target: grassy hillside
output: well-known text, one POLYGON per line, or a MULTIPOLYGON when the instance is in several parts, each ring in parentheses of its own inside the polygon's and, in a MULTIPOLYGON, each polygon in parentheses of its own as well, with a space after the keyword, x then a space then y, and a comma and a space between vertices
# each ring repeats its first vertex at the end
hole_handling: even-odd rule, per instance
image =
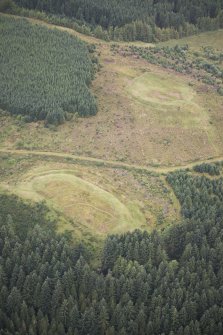
POLYGON ((166 42, 162 42, 157 45, 162 46, 175 46, 176 44, 180 45, 184 45, 186 44, 190 46, 191 48, 195 49, 199 49, 202 47, 210 46, 220 51, 223 47, 223 30, 221 29, 216 31, 204 32, 193 36, 187 37, 185 37, 179 40, 171 40, 166 42))
POLYGON ((31 17, 38 16, 48 20, 53 20, 66 26, 78 26, 83 32, 92 33, 98 37, 106 39, 132 41, 139 40, 147 42, 164 41, 173 38, 180 38, 184 36, 192 35, 199 31, 210 30, 214 30, 222 27, 222 13, 223 5, 221 0, 214 2, 210 0, 200 0, 199 4, 195 1, 182 0, 180 1, 168 0, 146 1, 136 0, 132 1, 128 0, 93 0, 68 0, 65 2, 59 0, 47 2, 43 0, 36 1, 32 0, 28 2, 25 0, 14 0, 20 7, 16 11, 22 15, 31 17), (41 11, 46 11, 47 15, 41 11), (57 18, 54 17, 57 13, 57 18))
POLYGON ((115 169, 85 164, 70 162, 64 157, 58 157, 42 156, 37 157, 24 155, 20 153, 8 160, 6 154, 0 155, 0 167, 1 179, 0 188, 7 190, 23 198, 36 202, 45 201, 48 206, 65 218, 58 223, 58 232, 71 231, 74 237, 78 237, 88 241, 94 236, 101 239, 112 233, 123 233, 138 228, 150 231, 155 227, 161 229, 176 222, 179 217, 179 206, 173 194, 162 178, 155 174, 138 171, 128 171, 123 168, 115 169))
MULTIPOLYGON (((142 43, 115 43, 103 42, 69 29, 48 24, 32 19, 24 20, 0 16, 0 104, 0 111, 0 335, 146 335, 223 335, 223 329, 223 135, 223 107, 222 103, 223 53, 212 44, 214 34, 205 34, 207 41, 203 46, 204 34, 189 46, 153 46, 142 43), (100 70, 91 83, 94 74, 92 62, 97 62, 94 53, 91 61, 88 54, 95 51, 100 61, 100 70), (98 101, 98 114, 88 118, 78 117, 96 114, 95 100, 89 90, 90 85, 98 101), (46 127, 46 122, 60 123, 67 117, 70 122, 46 127), (77 36, 90 44, 84 44, 77 36)), ((39 0, 37 4, 59 5, 61 0, 47 2, 39 0)), ((80 0, 82 4, 100 5, 101 0, 94 1, 80 0)), ((101 1, 106 6, 120 1, 101 1)), ((180 10, 187 0, 181 0, 180 10)), ((124 1, 136 4, 143 1, 124 1)), ((69 0, 65 4, 61 11, 65 11, 69 0)), ((215 39, 220 39, 218 31, 215 39)))
POLYGON ((222 262, 223 232, 222 222, 223 208, 223 178, 212 180, 203 176, 192 176, 189 172, 182 171, 167 175, 167 180, 173 189, 182 207, 181 212, 186 221, 167 230, 163 233, 156 231, 150 234, 145 231, 136 230, 135 232, 109 236, 105 241, 97 263, 92 265, 95 255, 95 251, 84 244, 72 244, 68 234, 57 234, 54 229, 54 221, 47 218, 47 208, 43 205, 31 205, 13 196, 0 194, 1 277, 0 306, 0 321, 2 334, 32 334, 90 335, 123 334, 148 334, 155 335, 164 333, 176 335, 198 334, 207 335, 222 335, 223 330, 222 319, 222 280, 223 266, 222 262))
MULTIPOLYGON (((101 42, 88 36, 88 42, 97 43, 97 51, 102 68, 97 74, 92 84, 92 90, 97 97, 98 105, 98 114, 92 118, 74 119, 54 130, 47 130, 41 122, 28 124, 11 118, 6 114, 1 114, 1 146, 11 148, 65 152, 83 156, 88 156, 107 160, 120 161, 131 164, 146 165, 178 165, 185 164, 190 161, 201 160, 222 155, 223 140, 222 97, 214 92, 211 86, 199 81, 191 74, 176 73, 173 69, 164 68, 157 64, 149 64, 147 61, 122 50, 126 48, 127 44, 121 44, 121 52, 117 52, 112 44, 101 42)), ((76 32, 70 29, 57 27, 58 30, 65 30, 75 36, 76 32)), ((29 20, 36 24, 42 25, 41 21, 29 20)), ((54 25, 47 25, 47 27, 54 29, 54 25)), ((78 38, 83 38, 80 33, 78 38)))
MULTIPOLYGON (((177 169, 181 166, 192 168, 195 161, 204 163, 212 157, 214 161, 221 158, 223 138, 222 134, 223 122, 221 115, 221 96, 216 94, 207 84, 199 82, 191 73, 178 73, 172 69, 164 68, 157 64, 151 64, 146 60, 128 52, 129 44, 115 45, 77 34, 81 38, 97 46, 97 53, 100 60, 101 68, 92 84, 92 89, 98 100, 98 114, 91 118, 75 118, 56 128, 46 128, 42 121, 26 123, 21 119, 11 117, 6 111, 0 113, 1 131, 1 149, 11 149, 16 155, 9 158, 10 151, 3 153, 1 163, 2 188, 34 201, 46 201, 48 206, 59 213, 62 218, 57 226, 59 232, 70 231, 78 238, 90 241, 96 237, 102 240, 107 234, 131 231, 137 228, 149 230, 156 228, 161 229, 179 220, 179 203, 161 174, 177 169)), ((30 19, 32 29, 42 29, 53 35, 65 30, 70 34, 60 33, 73 41, 72 35, 77 35, 75 31, 62 27, 57 27, 30 19)), ((131 48, 144 48, 145 44, 137 45, 131 44, 131 48)), ((54 71, 58 67, 54 62, 54 71)))
POLYGON ((32 25, 26 20, 10 18, 5 16, 0 16, 0 41, 1 55, 0 88, 1 93, 0 102, 0 107, 16 115, 24 115, 26 120, 32 121, 42 119, 46 119, 48 123, 60 124, 67 118, 69 114, 77 113, 82 116, 94 115, 97 110, 96 101, 88 88, 94 76, 94 69, 89 54, 87 46, 80 40, 58 30, 50 30, 38 25, 32 25))

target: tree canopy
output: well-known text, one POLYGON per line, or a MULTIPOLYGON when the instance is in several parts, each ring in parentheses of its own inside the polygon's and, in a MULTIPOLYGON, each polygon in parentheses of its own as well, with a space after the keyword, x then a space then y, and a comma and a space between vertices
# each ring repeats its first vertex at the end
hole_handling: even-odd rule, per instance
POLYGON ((1 64, 0 73, 0 107, 16 115, 21 114, 29 121, 46 119, 48 123, 52 123, 57 124, 61 123, 66 119, 67 113, 77 113, 81 116, 95 115, 97 111, 97 107, 95 99, 91 93, 89 87, 94 76, 94 67, 92 63, 87 45, 78 39, 65 32, 48 29, 39 25, 31 25, 28 21, 20 19, 16 19, 0 16, 0 60, 1 64))
POLYGON ((85 251, 86 246, 70 244, 69 239, 55 233, 55 222, 48 222, 44 205, 27 205, 14 196, 0 195, 0 211, 1 215, 0 226, 0 313, 1 335, 20 334, 65 334, 96 335, 100 334, 203 335, 221 335, 223 331, 223 253, 223 178, 209 179, 203 176, 196 176, 180 171, 168 175, 167 180, 172 187, 182 206, 183 222, 161 233, 155 231, 151 234, 139 230, 121 235, 112 235, 107 238, 101 258, 101 265, 95 270, 91 264, 93 255, 85 251))

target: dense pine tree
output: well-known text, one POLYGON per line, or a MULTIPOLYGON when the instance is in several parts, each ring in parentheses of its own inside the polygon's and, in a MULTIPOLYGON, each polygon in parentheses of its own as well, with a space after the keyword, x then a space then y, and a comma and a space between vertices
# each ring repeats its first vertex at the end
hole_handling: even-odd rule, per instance
POLYGON ((86 254, 84 245, 72 246, 67 238, 55 233, 55 222, 50 222, 46 219, 47 209, 43 204, 29 205, 12 195, 0 195, 0 323, 1 327, 0 334, 87 334, 128 334, 207 335, 212 334, 221 335, 223 331, 223 220, 223 179, 219 177, 211 179, 181 171, 168 175, 167 180, 181 203, 183 222, 161 233, 155 231, 151 234, 140 231, 118 235, 109 236, 105 242, 100 268, 94 270, 83 255, 86 254))
POLYGON ((118 39, 131 40, 139 39, 149 42, 157 37, 159 40, 159 35, 171 34, 172 38, 176 38, 194 33, 197 27, 200 30, 208 30, 217 29, 223 26, 223 0, 203 0, 199 1, 195 0, 123 0, 120 1, 116 0, 54 0, 50 1, 40 0, 39 1, 33 0, 15 0, 17 5, 27 8, 68 17, 73 18, 81 22, 86 23, 91 27, 95 34, 106 39, 108 35, 112 38, 118 39), (141 29, 136 32, 138 23, 141 25, 141 29), (102 31, 101 27, 106 30, 105 35, 102 31))
POLYGON ((94 76, 94 67, 90 55, 94 50, 93 46, 88 48, 85 43, 65 32, 61 32, 57 30, 50 30, 44 27, 37 25, 32 25, 26 20, 16 19, 0 16, 0 46, 1 50, 0 57, 1 64, 0 75, 0 107, 16 115, 23 115, 24 119, 29 121, 45 119, 48 123, 57 124, 61 123, 72 114, 76 113, 82 116, 96 115, 97 107, 95 99, 91 93, 89 87, 94 76))

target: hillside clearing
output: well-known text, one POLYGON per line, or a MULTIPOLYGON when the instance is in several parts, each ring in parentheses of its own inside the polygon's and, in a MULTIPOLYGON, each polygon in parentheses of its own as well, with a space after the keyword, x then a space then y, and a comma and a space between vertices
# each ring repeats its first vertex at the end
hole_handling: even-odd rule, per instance
POLYGON ((109 168, 91 165, 89 161, 87 165, 78 165, 77 163, 60 158, 59 163, 59 156, 48 156, 22 155, 6 160, 4 157, 0 158, 0 165, 2 180, 0 184, 1 187, 24 198, 34 201, 39 201, 46 200, 48 205, 61 213, 66 219, 59 227, 60 231, 68 230, 82 235, 87 233, 91 235, 105 236, 109 233, 120 233, 136 229, 136 228, 150 230, 156 227, 160 229, 167 225, 173 224, 179 217, 179 208, 175 202, 175 198, 172 191, 168 190, 164 180, 157 176, 149 175, 142 171, 129 171, 113 167, 109 168), (69 224, 70 220, 76 225, 69 224))
POLYGON ((134 79, 127 88, 128 91, 134 98, 148 107, 148 113, 151 113, 151 108, 156 114, 156 118, 164 125, 168 126, 178 125, 187 128, 191 127, 194 128, 206 128, 210 127, 209 118, 207 113, 204 108, 198 104, 196 91, 185 82, 181 77, 177 77, 172 74, 168 74, 165 76, 162 74, 146 73, 141 76, 134 79))
POLYGON ((105 234, 109 232, 112 233, 122 232, 136 229, 145 223, 142 217, 138 219, 133 213, 114 196, 99 187, 65 171, 61 170, 62 171, 48 171, 44 174, 37 175, 28 180, 17 185, 16 192, 22 196, 38 200, 46 199, 58 209, 64 213, 68 217, 82 223, 83 224, 94 233, 105 234))
POLYGON ((165 42, 158 43, 159 46, 175 46, 176 44, 180 45, 184 45, 187 44, 194 49, 199 49, 200 47, 204 47, 209 46, 219 50, 223 48, 223 29, 219 29, 221 30, 204 32, 193 36, 185 37, 181 39, 177 40, 172 40, 165 42))
MULTIPOLYGON (((84 156, 142 166, 153 165, 184 165, 191 161, 208 159, 208 158, 222 155, 223 134, 222 130, 223 125, 221 97, 209 91, 208 87, 190 78, 150 64, 143 60, 133 57, 117 54, 110 48, 111 43, 103 42, 87 36, 88 41, 96 44, 98 56, 102 67, 93 83, 92 88, 98 102, 98 112, 96 116, 85 119, 74 119, 60 126, 56 129, 48 130, 42 122, 25 124, 2 113, 0 117, 1 130, 1 147, 46 151, 55 151, 75 154, 77 156, 84 156), (137 94, 137 84, 139 90, 145 94, 149 94, 150 103, 140 100, 137 94), (168 93, 168 97, 174 104, 164 105, 167 90, 170 92, 169 87, 171 87, 172 93, 168 93), (180 99, 176 99, 173 87, 177 83, 177 96, 181 95, 180 99)), ((38 24, 61 30, 65 30, 72 34, 76 35, 75 31, 67 28, 54 26, 30 19, 29 21, 38 24)), ((77 35, 82 38, 82 34, 77 35)))

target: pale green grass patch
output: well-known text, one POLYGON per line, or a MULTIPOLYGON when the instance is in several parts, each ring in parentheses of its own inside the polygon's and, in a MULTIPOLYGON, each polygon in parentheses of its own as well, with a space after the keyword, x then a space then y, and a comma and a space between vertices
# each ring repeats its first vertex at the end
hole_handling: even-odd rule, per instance
POLYGON ((176 44, 180 45, 184 45, 187 44, 194 49, 198 49, 202 47, 210 46, 216 49, 222 49, 223 47, 223 29, 219 30, 206 32, 200 34, 188 37, 183 38, 178 40, 172 40, 165 42, 159 43, 158 45, 162 46, 166 45, 167 46, 175 46, 176 44))
POLYGON ((179 104, 183 100, 189 102, 191 101, 194 95, 194 91, 187 85, 183 82, 177 79, 175 75, 174 77, 168 74, 164 75, 160 75, 153 73, 146 73, 135 78, 130 85, 129 89, 132 95, 146 103, 153 103, 163 105, 168 105, 179 104))
POLYGON ((157 120, 167 126, 179 125, 185 127, 193 127, 204 128, 209 127, 209 119, 208 114, 203 107, 199 104, 196 91, 188 85, 187 81, 170 73, 168 74, 149 73, 147 72, 131 81, 131 82, 127 89, 131 96, 139 102, 147 106, 148 112, 153 113, 157 120))
POLYGON ((14 190, 18 195, 35 201, 46 200, 49 205, 58 210, 64 213, 66 217, 80 223, 94 233, 102 235, 108 233, 120 233, 133 230, 142 226, 146 223, 145 219, 138 206, 135 204, 130 203, 129 206, 122 203, 117 197, 94 184, 76 176, 71 171, 61 170, 62 171, 53 170, 26 176, 24 181, 17 184, 14 190))

